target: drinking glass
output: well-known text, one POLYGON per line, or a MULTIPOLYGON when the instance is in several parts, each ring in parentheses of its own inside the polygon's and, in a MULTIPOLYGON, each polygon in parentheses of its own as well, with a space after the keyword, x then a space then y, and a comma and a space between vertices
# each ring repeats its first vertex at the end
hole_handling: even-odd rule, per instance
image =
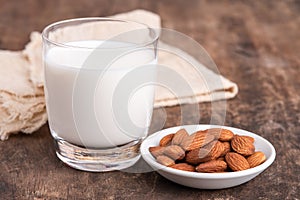
POLYGON ((152 115, 154 96, 154 83, 156 79, 157 48, 158 32, 144 24, 125 20, 106 18, 80 18, 56 22, 46 27, 42 33, 43 41, 43 58, 45 73, 45 92, 50 131, 55 143, 56 153, 59 159, 70 166, 81 170, 98 172, 124 169, 133 165, 140 157, 139 147, 141 142, 147 135, 152 115))

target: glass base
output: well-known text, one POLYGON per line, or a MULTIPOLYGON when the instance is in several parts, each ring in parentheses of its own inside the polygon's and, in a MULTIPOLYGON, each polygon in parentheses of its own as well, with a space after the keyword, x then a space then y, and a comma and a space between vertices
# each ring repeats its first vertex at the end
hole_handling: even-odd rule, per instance
POLYGON ((59 159, 71 167, 81 170, 85 171, 96 172, 103 172, 108 171, 119 170, 127 168, 135 164, 139 160, 140 156, 140 152, 139 148, 142 140, 138 140, 124 145, 113 148, 105 149, 89 149, 74 145, 67 142, 61 139, 56 139, 55 142, 56 150, 56 154, 59 159))

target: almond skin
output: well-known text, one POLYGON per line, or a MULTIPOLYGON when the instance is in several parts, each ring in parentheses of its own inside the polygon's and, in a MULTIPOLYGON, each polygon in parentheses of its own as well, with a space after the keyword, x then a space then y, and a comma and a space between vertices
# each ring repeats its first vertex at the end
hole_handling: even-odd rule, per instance
POLYGON ((222 142, 223 147, 223 151, 221 155, 219 156, 225 156, 227 153, 231 151, 231 146, 229 142, 222 142))
POLYGON ((195 165, 200 163, 210 161, 216 159, 221 155, 224 150, 223 149, 223 144, 219 141, 214 141, 201 148, 195 149, 187 153, 186 158, 186 162, 190 163, 195 165))
POLYGON ((203 161, 211 159, 209 157, 209 155, 210 151, 207 149, 202 148, 199 148, 195 149, 187 153, 185 158, 186 162, 192 164, 192 165, 196 165, 200 163, 201 162, 205 162, 203 161))
POLYGON ((247 160, 251 168, 255 167, 261 164, 266 161, 266 157, 264 153, 260 151, 259 151, 257 152, 256 152, 247 158, 247 160))
POLYGON ((250 141, 247 137, 238 135, 234 135, 234 136, 231 141, 231 146, 234 151, 242 155, 247 156, 251 155, 255 152, 255 148, 253 142, 250 141))
POLYGON ((209 143, 214 140, 214 136, 212 135, 207 134, 207 132, 205 131, 198 131, 189 136, 184 138, 180 145, 185 151, 191 151, 191 150, 199 148, 209 143))
POLYGON ((184 138, 189 136, 189 135, 185 129, 180 129, 180 130, 176 132, 173 138, 171 143, 174 145, 180 145, 183 140, 184 140, 184 138))
POLYGON ((212 129, 207 129, 207 133, 210 134, 214 135, 216 139, 218 139, 220 141, 224 142, 229 141, 233 138, 234 134, 232 131, 226 129, 218 128, 210 128, 212 129))
POLYGON ((248 139, 251 143, 255 143, 253 142, 255 141, 253 137, 249 136, 243 136, 243 137, 248 139))
POLYGON ((163 153, 167 156, 173 159, 174 160, 180 160, 184 158, 185 156, 185 152, 180 146, 176 145, 172 145, 165 147, 165 148, 163 153))
POLYGON ((167 156, 163 155, 159 156, 158 156, 156 160, 157 160, 157 162, 163 165, 168 166, 168 167, 173 165, 175 164, 174 160, 173 160, 167 156))
POLYGON ((165 136, 160 140, 159 145, 160 146, 164 147, 170 145, 173 138, 175 134, 169 134, 165 136))
POLYGON ((244 157, 238 153, 230 152, 226 154, 225 159, 229 167, 234 171, 238 171, 245 170, 250 168, 250 166, 248 162, 245 157, 244 157))
POLYGON ((212 160, 216 159, 220 157, 224 151, 224 144, 223 146, 222 142, 218 141, 216 141, 213 146, 212 146, 210 150, 210 154, 211 160, 212 160))
POLYGON ((225 157, 224 156, 222 157, 217 158, 217 160, 224 161, 225 161, 225 157))
POLYGON ((201 172, 209 173, 218 172, 224 172, 227 168, 227 163, 223 161, 219 160, 213 160, 211 161, 199 164, 196 168, 196 171, 201 172))
POLYGON ((165 147, 157 146, 153 147, 149 147, 149 151, 152 155, 152 156, 156 158, 161 155, 163 155, 165 147))
POLYGON ((186 163, 180 163, 170 166, 175 169, 186 171, 194 172, 195 171, 195 167, 186 163))

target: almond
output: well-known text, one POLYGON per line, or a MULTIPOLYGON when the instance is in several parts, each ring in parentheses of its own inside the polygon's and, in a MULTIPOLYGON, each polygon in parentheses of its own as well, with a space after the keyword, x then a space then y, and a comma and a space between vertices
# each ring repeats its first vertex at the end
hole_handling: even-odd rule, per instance
POLYGON ((185 156, 185 152, 180 146, 176 145, 172 145, 165 147, 165 148, 163 153, 167 156, 173 159, 174 160, 180 160, 184 158, 185 156))
POLYGON ((159 145, 160 146, 164 147, 169 145, 170 144, 171 144, 172 139, 175 134, 169 134, 165 136, 160 140, 159 145))
POLYGON ((180 163, 170 166, 175 169, 186 171, 194 172, 195 171, 195 167, 186 163, 180 163))
POLYGON ((248 162, 245 157, 244 157, 238 153, 230 152, 226 154, 225 159, 229 167, 234 171, 238 171, 245 170, 250 168, 250 166, 248 162))
POLYGON ((226 142, 224 141, 229 141, 233 138, 234 134, 232 131, 226 129, 220 128, 210 128, 212 129, 208 129, 207 132, 209 134, 211 134, 215 136, 215 138, 221 141, 226 142))
POLYGON ((210 151, 207 149, 202 148, 198 148, 196 149, 195 149, 187 153, 185 158, 186 162, 191 164, 196 165, 200 163, 200 162, 204 162, 207 158, 209 155, 210 151))
POLYGON ((242 155, 247 156, 254 154, 255 148, 253 144, 247 137, 238 135, 234 135, 233 139, 231 141, 231 146, 234 151, 242 155))
POLYGON ((156 158, 161 155, 163 155, 165 147, 157 146, 153 147, 149 147, 149 151, 152 155, 152 156, 156 158))
POLYGON ((184 138, 189 136, 189 135, 185 129, 180 129, 180 130, 176 132, 172 140, 172 144, 176 145, 180 145, 184 138))
POLYGON ((210 143, 202 148, 195 149, 187 153, 186 158, 186 162, 187 162, 191 164, 198 164, 202 162, 205 162, 216 159, 223 153, 224 149, 223 150, 223 145, 221 142, 217 141, 214 141, 210 143))
POLYGON ((171 166, 175 164, 174 160, 173 160, 167 156, 163 155, 159 156, 158 156, 156 160, 157 160, 157 162, 163 165, 167 166, 171 166))
POLYGON ((210 154, 211 160, 217 159, 217 158, 221 156, 224 151, 224 144, 223 146, 222 142, 218 141, 216 141, 210 149, 210 154))
POLYGON ((191 150, 199 148, 209 143, 214 140, 214 136, 212 135, 208 135, 206 131, 198 131, 189 136, 184 138, 180 145, 185 151, 191 151, 191 150))
POLYGON ((219 156, 225 156, 229 151, 230 153, 231 147, 231 146, 229 142, 222 142, 223 147, 223 151, 221 155, 219 156))
POLYGON ((223 161, 217 160, 213 160, 211 161, 199 164, 196 168, 196 171, 201 172, 211 173, 216 172, 224 172, 227 168, 227 163, 223 161))
POLYGON ((264 153, 260 151, 259 151, 257 152, 256 152, 247 158, 247 160, 251 168, 255 167, 261 164, 266 161, 266 157, 264 153))

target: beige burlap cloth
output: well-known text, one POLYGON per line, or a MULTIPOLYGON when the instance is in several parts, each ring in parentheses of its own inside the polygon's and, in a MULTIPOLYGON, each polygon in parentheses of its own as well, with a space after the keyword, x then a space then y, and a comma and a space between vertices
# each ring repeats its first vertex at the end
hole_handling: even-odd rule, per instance
MULTIPOLYGON (((28 133, 32 133, 41 127, 47 120, 46 108, 43 89, 44 79, 42 59, 42 43, 41 34, 37 32, 33 32, 30 37, 30 41, 23 51, 16 51, 0 50, 0 139, 4 140, 8 138, 10 134, 19 132, 28 133)), ((190 60, 198 62, 182 50, 163 43, 161 43, 161 49, 167 49, 170 51, 159 51, 158 56, 158 64, 168 66, 184 79, 190 90, 178 89, 175 94, 167 88, 161 87, 156 88, 155 107, 170 106, 186 103, 194 103, 212 101, 232 98, 237 94, 238 90, 237 85, 222 76, 215 73, 199 63, 197 68, 191 67, 190 60), (221 83, 219 84, 212 84, 208 87, 207 83, 221 83)), ((114 15, 113 18, 118 18, 141 22, 155 28, 161 28, 160 16, 144 10, 136 10, 131 12, 114 15)), ((68 32, 73 30, 66 30, 59 33, 58 37, 68 37, 68 32)), ((164 79, 165 77, 159 75, 158 79, 164 79)))

